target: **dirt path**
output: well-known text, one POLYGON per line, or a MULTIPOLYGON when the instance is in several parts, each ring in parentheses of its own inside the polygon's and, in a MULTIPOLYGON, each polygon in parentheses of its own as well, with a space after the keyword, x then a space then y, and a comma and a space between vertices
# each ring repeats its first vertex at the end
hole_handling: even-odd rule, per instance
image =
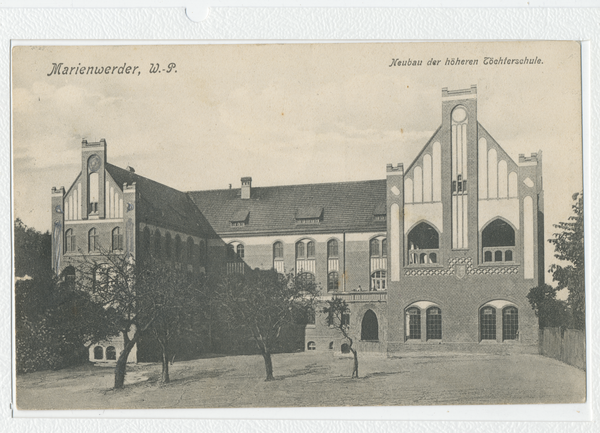
POLYGON ((585 372, 552 359, 534 355, 490 355, 454 354, 397 356, 389 358, 379 355, 360 354, 361 379, 350 380, 352 361, 349 357, 327 354, 302 353, 274 355, 273 359, 276 381, 264 382, 264 365, 261 356, 240 356, 218 357, 175 363, 171 368, 171 384, 161 386, 158 382, 160 364, 142 364, 129 366, 125 390, 112 391, 113 367, 88 366, 51 372, 39 372, 17 376, 17 404, 20 409, 93 409, 254 407, 406 405, 564 403, 585 401, 585 372))

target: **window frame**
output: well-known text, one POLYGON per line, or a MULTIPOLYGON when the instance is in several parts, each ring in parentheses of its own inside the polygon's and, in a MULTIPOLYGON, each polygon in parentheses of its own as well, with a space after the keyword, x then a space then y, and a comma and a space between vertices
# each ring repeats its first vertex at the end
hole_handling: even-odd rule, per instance
POLYGON ((111 251, 115 252, 116 251, 123 251, 123 233, 122 235, 120 226, 116 226, 111 232, 111 251))
POLYGON ((276 241, 273 245, 273 259, 276 260, 283 260, 284 258, 284 250, 283 243, 280 241, 276 241))
POLYGON ((76 251, 76 235, 73 230, 74 229, 70 228, 66 230, 65 235, 65 245, 64 252, 67 253, 72 253, 76 251))
POLYGON ((88 252, 91 252, 90 253, 99 251, 99 244, 98 239, 99 237, 97 229, 93 226, 88 232, 88 252))

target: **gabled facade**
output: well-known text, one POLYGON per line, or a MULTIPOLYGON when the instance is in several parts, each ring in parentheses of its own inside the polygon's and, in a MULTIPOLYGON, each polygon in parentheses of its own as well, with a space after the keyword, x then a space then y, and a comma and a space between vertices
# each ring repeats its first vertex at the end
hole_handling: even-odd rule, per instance
MULTIPOLYGON (((351 311, 347 319, 359 350, 385 352, 412 350, 536 351, 538 322, 526 299, 529 289, 544 282, 542 153, 512 159, 477 120, 477 90, 474 86, 459 91, 442 90, 442 123, 411 164, 388 165, 386 179, 371 181, 253 188, 251 177, 241 178, 241 188, 183 193, 107 163, 105 142, 82 144, 82 170, 70 190, 53 189, 53 259, 56 272, 62 272, 80 248, 92 253, 95 245, 111 246, 113 252, 141 257, 145 254, 160 255, 193 272, 244 272, 249 268, 275 269, 283 274, 293 272, 321 284, 323 300, 335 295, 348 301, 351 311)), ((305 350, 344 351, 344 342, 337 330, 327 327, 324 317, 317 312, 315 322, 306 327, 305 350)))

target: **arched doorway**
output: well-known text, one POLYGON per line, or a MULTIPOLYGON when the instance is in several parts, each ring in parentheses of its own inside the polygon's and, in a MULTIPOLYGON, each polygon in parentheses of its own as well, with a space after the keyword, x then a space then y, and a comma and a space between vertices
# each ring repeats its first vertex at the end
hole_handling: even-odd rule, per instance
POLYGON ((378 341, 378 322, 376 314, 372 310, 368 310, 363 317, 361 331, 361 340, 366 341, 378 341))

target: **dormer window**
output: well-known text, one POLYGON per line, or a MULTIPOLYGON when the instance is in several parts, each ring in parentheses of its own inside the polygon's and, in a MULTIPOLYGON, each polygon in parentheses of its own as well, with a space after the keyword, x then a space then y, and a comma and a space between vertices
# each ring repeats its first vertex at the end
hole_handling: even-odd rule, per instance
POLYGON ((385 203, 381 203, 374 207, 373 215, 374 221, 386 221, 386 205, 385 203))
POLYGON ((249 211, 247 210, 241 210, 234 213, 230 220, 230 226, 233 227, 243 227, 247 225, 249 220, 249 211))
POLYGON ((295 218, 296 220, 296 224, 318 224, 322 221, 323 213, 323 207, 313 207, 310 206, 297 209, 295 218))

